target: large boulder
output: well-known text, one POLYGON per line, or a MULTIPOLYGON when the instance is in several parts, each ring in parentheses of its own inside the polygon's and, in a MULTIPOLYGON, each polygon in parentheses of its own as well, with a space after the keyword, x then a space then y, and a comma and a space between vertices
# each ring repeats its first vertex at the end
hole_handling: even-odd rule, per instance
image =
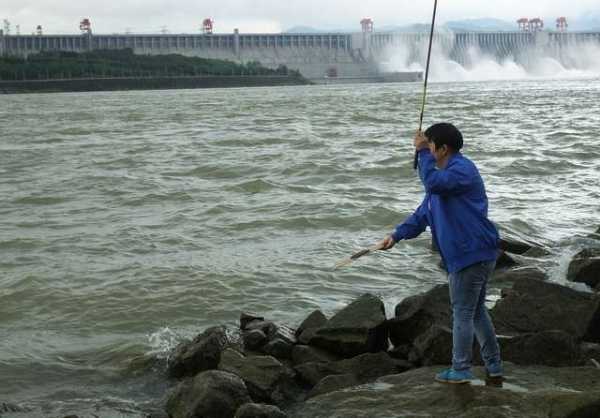
POLYGON ((510 238, 501 238, 498 243, 498 248, 506 252, 520 255, 525 253, 531 249, 534 246, 525 242, 510 238))
POLYGON ((200 334, 191 341, 187 341, 180 344, 175 348, 168 361, 168 373, 170 377, 179 378, 186 376, 193 376, 200 372, 217 368, 222 352, 229 343, 225 327, 221 326, 209 328, 200 334))
POLYGON ((252 403, 248 403, 241 406, 237 411, 234 418, 285 418, 288 416, 277 407, 273 405, 252 403))
POLYGON ((498 334, 515 335, 522 333, 533 333, 550 330, 561 330, 577 338, 592 342, 600 342, 600 296, 585 292, 582 292, 554 283, 532 279, 516 282, 511 290, 507 291, 490 312, 498 334))
POLYGON ((218 369, 232 373, 240 377, 244 382, 253 400, 259 402, 265 402, 269 403, 273 402, 280 403, 285 399, 289 385, 293 385, 294 374, 292 370, 271 356, 246 356, 232 349, 228 348, 223 352, 218 369))
POLYGON ((329 375, 320 380, 310 391, 306 397, 309 398, 331 392, 348 387, 356 386, 361 383, 355 375, 351 374, 342 374, 338 375, 329 375))
POLYGON ((292 363, 295 365, 299 365, 304 363, 313 362, 329 362, 341 360, 339 357, 325 350, 319 349, 319 348, 306 345, 298 344, 293 347, 292 354, 292 363))
POLYGON ((336 314, 323 326, 315 331, 314 335, 309 339, 309 344, 322 348, 347 358, 353 357, 362 353, 384 351, 388 349, 388 334, 386 324, 386 317, 384 305, 380 298, 370 294, 366 294, 351 303, 336 314))
POLYGON ((548 275, 543 271, 535 267, 519 267, 506 270, 500 270, 495 272, 491 277, 490 282, 496 285, 504 285, 513 284, 518 281, 533 279, 543 280, 544 281, 548 279, 548 275))
POLYGON ((428 330, 415 339, 413 349, 409 355, 409 361, 414 364, 419 366, 444 365, 450 364, 452 359, 452 350, 453 340, 452 329, 444 326, 434 325, 428 330))
POLYGON ((514 337, 504 338, 500 338, 501 354, 503 360, 522 365, 541 365, 558 367, 565 366, 576 366, 582 364, 582 354, 579 342, 576 338, 562 331, 544 331, 537 333, 525 334, 514 337))
POLYGON ((350 359, 341 360, 336 362, 311 362, 302 364, 295 367, 300 379, 311 386, 315 385, 327 376, 334 375, 351 374, 361 381, 368 381, 381 376, 401 372, 411 367, 406 361, 392 359, 386 352, 380 352, 376 353, 366 353, 350 359))
POLYGON ((187 379, 180 383, 168 399, 166 409, 171 418, 195 418, 199 417, 222 418, 232 418, 240 406, 251 401, 248 392, 244 383, 238 376, 224 371, 211 370, 200 373, 193 378, 187 379))
POLYGON ((327 323, 327 319, 323 313, 319 310, 315 310, 304 320, 298 328, 296 332, 297 337, 299 342, 303 344, 307 344, 314 335, 317 329, 323 326, 327 323))
POLYGON ((595 289, 600 291, 600 248, 589 248, 581 251, 575 255, 568 268, 567 279, 574 282, 582 282, 595 289))
POLYGON ((452 314, 450 305, 449 288, 447 284, 442 285, 438 285, 425 293, 409 297, 401 301, 395 308, 395 317, 388 321, 389 332, 389 336, 394 346, 408 345, 412 345, 415 338, 427 331, 434 325, 438 325, 447 327, 451 327, 452 314))
MULTIPOLYGON (((433 377, 440 371, 439 367, 413 369, 401 374, 382 377, 371 383, 335 391, 314 397, 288 411, 289 418, 335 418, 358 417, 381 418, 397 417, 460 418, 540 418, 544 417, 577 418, 600 416, 600 406, 598 400, 600 385, 598 370, 594 368, 555 368, 543 366, 513 366, 507 363, 505 369, 507 381, 504 389, 484 386, 481 380, 469 385, 446 385, 435 382, 433 377)), ((482 379, 485 374, 483 368, 476 368, 474 373, 482 379)))

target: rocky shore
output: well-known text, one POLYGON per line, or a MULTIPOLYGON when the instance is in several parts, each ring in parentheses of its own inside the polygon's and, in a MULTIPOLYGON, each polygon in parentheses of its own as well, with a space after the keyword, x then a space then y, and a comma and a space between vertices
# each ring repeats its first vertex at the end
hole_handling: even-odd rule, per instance
MULTIPOLYGON (((173 418, 211 417, 261 418, 276 417, 304 418, 325 417, 562 417, 569 418, 600 417, 600 293, 600 251, 596 248, 585 248, 575 256, 569 266, 567 280, 586 284, 590 290, 578 290, 549 281, 546 272, 517 263, 511 256, 517 254, 533 257, 545 254, 543 248, 517 241, 502 241, 497 270, 490 284, 502 287, 502 295, 490 312, 498 332, 505 368, 504 382, 476 381, 469 385, 445 385, 434 382, 433 375, 451 360, 451 316, 448 285, 438 285, 425 293, 406 298, 397 305, 392 316, 388 317, 381 299, 371 294, 362 295, 328 319, 319 309, 313 312, 295 329, 251 313, 241 313, 239 330, 229 330, 222 326, 213 327, 175 349, 169 361, 168 375, 181 382, 166 397, 166 416, 173 418)), ((485 372, 478 366, 474 373, 483 379, 485 372)), ((475 345, 476 364, 480 365, 479 348, 475 345)), ((600 238, 599 229, 591 238, 600 238)))
MULTIPOLYGON (((164 397, 159 411, 145 414, 152 418, 238 418, 395 417, 600 418, 600 259, 600 229, 590 236, 590 248, 583 248, 570 261, 566 279, 579 285, 567 286, 549 281, 547 273, 525 262, 545 254, 544 249, 533 244, 508 240, 502 240, 497 269, 489 286, 501 289, 501 297, 489 311, 497 330, 505 368, 504 381, 486 381, 477 343, 474 347, 477 380, 468 385, 445 385, 433 381, 434 374, 450 363, 452 342, 451 315, 448 285, 438 285, 428 291, 400 301, 389 316, 379 296, 363 294, 328 319, 319 309, 312 312, 296 327, 292 328, 256 314, 242 312, 236 329, 220 326, 210 327, 190 341, 181 342, 170 354, 166 378, 172 382, 172 388, 164 397)), ((23 412, 18 405, 0 403, 0 413, 23 412)))

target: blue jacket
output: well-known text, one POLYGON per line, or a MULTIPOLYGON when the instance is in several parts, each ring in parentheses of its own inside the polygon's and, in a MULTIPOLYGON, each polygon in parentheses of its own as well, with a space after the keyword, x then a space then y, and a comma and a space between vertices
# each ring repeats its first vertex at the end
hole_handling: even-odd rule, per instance
POLYGON ((397 226, 391 236, 397 241, 417 237, 429 226, 435 243, 439 249, 448 273, 454 273, 478 262, 496 260, 499 236, 497 229, 488 219, 488 202, 483 181, 475 165, 460 153, 453 154, 445 169, 436 169, 435 160, 428 149, 419 150, 419 175, 425 187, 426 194, 424 200, 414 213, 403 223, 397 226))

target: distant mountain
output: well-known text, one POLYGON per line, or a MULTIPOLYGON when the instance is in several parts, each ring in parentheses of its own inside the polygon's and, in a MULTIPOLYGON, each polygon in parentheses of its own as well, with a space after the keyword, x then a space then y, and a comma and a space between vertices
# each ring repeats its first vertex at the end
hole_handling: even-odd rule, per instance
POLYGON ((345 33, 360 32, 360 28, 359 25, 356 29, 344 28, 323 28, 319 29, 307 26, 295 26, 283 31, 283 33, 345 33))
POLYGON ((574 19, 568 19, 569 28, 567 29, 574 31, 600 31, 600 15, 590 15, 574 19))
MULTIPOLYGON (((491 32, 514 31, 518 31, 518 25, 516 21, 512 22, 493 18, 482 18, 478 19, 467 19, 463 20, 449 21, 439 25, 438 29, 444 30, 444 29, 456 32, 491 32)), ((586 16, 578 18, 571 18, 567 17, 570 31, 600 31, 600 15, 591 14, 586 16)), ((421 23, 406 25, 389 25, 377 26, 377 22, 375 22, 375 32, 408 32, 415 33, 428 32, 430 29, 430 25, 426 23, 421 23)), ((307 26, 296 26, 286 30, 285 33, 347 33, 360 32, 360 26, 350 28, 315 28, 307 26)), ((544 18, 545 25, 545 29, 555 30, 555 18, 544 18)))
POLYGON ((453 21, 446 22, 443 26, 450 30, 457 32, 472 31, 514 31, 519 29, 516 20, 514 23, 498 19, 490 18, 482 18, 480 19, 472 19, 453 21))

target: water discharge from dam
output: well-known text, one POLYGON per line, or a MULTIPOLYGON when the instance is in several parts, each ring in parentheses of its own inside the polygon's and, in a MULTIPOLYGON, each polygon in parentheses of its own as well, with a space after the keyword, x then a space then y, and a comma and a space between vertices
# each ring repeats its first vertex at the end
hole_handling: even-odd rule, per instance
MULTIPOLYGON (((504 57, 500 57, 475 46, 470 46, 461 57, 462 63, 452 57, 452 49, 446 42, 435 42, 432 51, 432 58, 430 80, 440 82, 540 79, 548 78, 559 79, 600 77, 600 45, 594 42, 590 42, 573 45, 562 49, 558 55, 555 51, 542 51, 531 48, 516 57, 511 55, 504 57)), ((421 52, 414 54, 415 45, 404 44, 389 46, 383 52, 379 66, 382 71, 424 71, 426 56, 426 46, 422 42, 417 47, 421 52)))

